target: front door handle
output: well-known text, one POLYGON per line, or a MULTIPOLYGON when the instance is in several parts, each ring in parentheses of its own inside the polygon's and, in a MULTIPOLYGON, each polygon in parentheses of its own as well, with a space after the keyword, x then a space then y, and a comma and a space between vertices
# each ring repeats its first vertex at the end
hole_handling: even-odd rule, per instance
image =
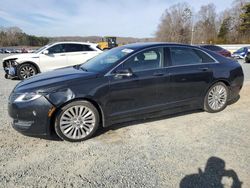
POLYGON ((62 54, 59 56, 66 56, 66 54, 62 54))

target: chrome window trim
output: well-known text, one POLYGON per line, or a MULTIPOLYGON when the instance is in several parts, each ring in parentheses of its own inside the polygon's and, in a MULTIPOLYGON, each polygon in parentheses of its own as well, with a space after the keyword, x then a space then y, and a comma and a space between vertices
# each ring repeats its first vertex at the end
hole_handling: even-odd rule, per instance
MULTIPOLYGON (((178 43, 177 45, 169 46, 168 45, 156 46, 145 48, 138 51, 131 56, 128 57, 121 62, 105 74, 104 76, 110 76, 114 75, 113 70, 115 69, 130 58, 135 55, 146 50, 148 50, 158 48, 169 48, 173 47, 188 48, 198 50, 204 53, 210 57, 210 58, 214 60, 214 62, 204 63, 189 64, 185 65, 171 65, 165 66, 161 65, 161 67, 153 69, 147 69, 139 71, 135 71, 138 72, 153 70, 162 69, 174 67, 192 66, 195 65, 211 64, 220 63, 215 58, 205 51, 202 50, 197 47, 187 46, 178 46, 178 43)), ((165 57, 164 58, 165 60, 165 57)))
MULTIPOLYGON (((150 47, 142 49, 133 54, 125 59, 116 66, 106 73, 104 76, 107 76, 114 75, 114 73, 112 73, 114 69, 115 69, 125 62, 130 58, 133 56, 134 56, 139 53, 147 50, 158 48, 163 48, 163 53, 164 51, 164 47, 166 46, 152 46, 154 47, 150 47)), ((155 70, 155 69, 144 69, 146 70, 137 71, 135 72, 140 72, 144 71, 155 70)), ((155 68, 158 69, 165 68, 161 65, 159 66, 161 67, 155 68)))
MULTIPOLYGON (((206 52, 201 49, 195 47, 185 46, 175 46, 173 47, 185 48, 189 48, 193 50, 197 50, 205 54, 209 57, 214 60, 214 62, 202 63, 197 63, 182 65, 170 65, 166 67, 175 67, 184 66, 193 65, 197 65, 210 64, 219 63, 216 59, 206 52)), ((172 56, 171 58, 171 63, 172 61, 172 56)), ((171 48, 170 46, 169 48, 171 48)))

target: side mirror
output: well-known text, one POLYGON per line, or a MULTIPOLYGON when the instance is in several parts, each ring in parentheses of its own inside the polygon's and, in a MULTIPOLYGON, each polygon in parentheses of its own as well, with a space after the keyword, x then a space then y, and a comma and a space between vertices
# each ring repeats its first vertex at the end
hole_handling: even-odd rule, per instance
POLYGON ((45 55, 48 55, 49 53, 49 51, 48 50, 44 50, 42 53, 45 55))
POLYGON ((115 77, 131 77, 133 74, 132 70, 129 68, 128 69, 124 69, 118 70, 115 72, 115 77))

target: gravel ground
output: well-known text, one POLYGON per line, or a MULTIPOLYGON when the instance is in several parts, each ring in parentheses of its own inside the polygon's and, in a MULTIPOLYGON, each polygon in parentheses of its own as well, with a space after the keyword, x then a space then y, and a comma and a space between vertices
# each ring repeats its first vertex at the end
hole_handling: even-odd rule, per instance
MULTIPOLYGON (((222 112, 214 114, 203 112, 192 112, 159 119, 153 119, 149 121, 128 123, 101 130, 96 137, 81 143, 70 143, 57 140, 49 140, 24 136, 13 130, 10 125, 10 119, 7 114, 7 101, 8 95, 17 82, 3 79, 3 71, 0 67, 0 123, 0 167, 0 187, 123 187, 179 187, 181 180, 191 174, 198 174, 198 167, 203 171, 209 158, 213 156, 220 158, 226 163, 225 170, 233 169, 242 183, 242 187, 249 188, 250 184, 250 115, 250 82, 246 81, 242 90, 240 100, 234 104, 229 106, 222 112)), ((220 166, 220 161, 214 159, 212 165, 214 170, 204 175, 208 177, 210 182, 214 182, 213 177, 219 176, 218 171, 223 169, 214 168, 220 166)), ((243 67, 247 80, 250 80, 250 64, 243 67)), ((223 178, 224 187, 229 187, 233 179, 223 178)), ((192 181, 196 181, 192 175, 192 181)))

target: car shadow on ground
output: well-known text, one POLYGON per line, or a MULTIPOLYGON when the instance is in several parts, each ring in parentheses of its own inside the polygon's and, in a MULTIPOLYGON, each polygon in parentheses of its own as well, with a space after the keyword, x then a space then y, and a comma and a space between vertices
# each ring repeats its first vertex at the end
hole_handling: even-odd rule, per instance
POLYGON ((228 102, 228 105, 231 105, 239 101, 240 97, 240 95, 237 96, 237 97, 232 100, 228 102))
MULTIPOLYGON (((176 117, 181 116, 187 115, 195 113, 200 113, 204 111, 202 110, 191 110, 189 111, 181 112, 173 114, 167 115, 163 115, 155 117, 151 117, 140 119, 137 120, 124 122, 115 124, 108 127, 100 127, 97 131, 93 137, 93 138, 96 137, 100 136, 111 130, 113 131, 116 130, 126 127, 133 126, 140 124, 153 122, 176 117)), ((146 114, 144 117, 145 117, 148 115, 146 114)))
POLYGON ((208 159, 203 173, 199 167, 197 174, 193 174, 187 175, 181 180, 180 184, 180 188, 222 188, 226 186, 226 187, 237 188, 241 188, 242 184, 242 183, 239 179, 237 173, 233 170, 232 169, 226 170, 225 167, 226 162, 222 159, 214 156, 208 159))

